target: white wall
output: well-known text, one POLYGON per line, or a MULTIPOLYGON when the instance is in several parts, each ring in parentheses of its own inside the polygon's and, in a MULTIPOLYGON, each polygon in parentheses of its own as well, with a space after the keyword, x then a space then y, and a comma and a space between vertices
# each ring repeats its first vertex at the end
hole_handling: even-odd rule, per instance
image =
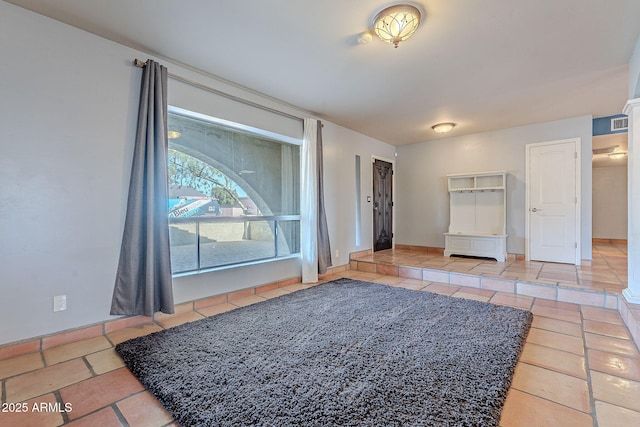
MULTIPOLYGON (((3 126, 0 138, 0 263, 2 294, 0 301, 0 345, 111 319, 109 311, 123 228, 133 140, 135 134, 141 70, 130 65, 134 58, 146 60, 148 55, 0 1, 0 115, 3 126), (53 295, 68 295, 68 310, 54 313, 52 309, 53 295)), ((373 154, 392 157, 394 147, 326 122, 325 131, 325 181, 328 222, 333 249, 340 251, 341 257, 334 260, 335 265, 347 264, 347 252, 356 249, 352 237, 353 200, 355 196, 353 155, 360 154, 363 159, 363 186, 370 186, 371 174, 366 175, 366 160, 373 154)), ((176 303, 301 275, 298 258, 177 278, 173 281, 176 303)), ((202 113, 229 112, 231 121, 242 115, 247 124, 291 134, 301 130, 289 121, 244 106, 230 105, 229 101, 209 93, 193 94, 193 89, 169 79, 169 102, 185 108, 208 109, 202 113)), ((172 73, 300 116, 304 113, 160 59, 172 73)), ((363 241, 369 249, 371 238, 370 223, 363 222, 363 241)))
POLYGON ((326 205, 332 250, 332 261, 334 266, 348 264, 348 253, 372 248, 373 236, 373 211, 370 203, 366 201, 367 196, 372 196, 373 177, 372 156, 383 158, 394 161, 395 147, 372 139, 340 126, 328 122, 323 129, 324 161, 324 187, 326 198, 326 205), (360 170, 361 196, 360 234, 361 238, 360 246, 356 245, 356 192, 355 155, 360 155, 361 166, 360 170), (335 249, 339 249, 340 256, 336 257, 335 249))
POLYGON ((629 63, 629 99, 634 99, 640 97, 640 36, 637 41, 629 63))
POLYGON ((525 252, 525 144, 575 138, 581 138, 582 157, 581 161, 582 175, 582 259, 591 259, 591 171, 592 119, 590 115, 569 119, 458 137, 453 137, 398 147, 396 183, 399 190, 397 194, 397 233, 396 243, 421 246, 444 247, 444 232, 448 230, 449 216, 449 198, 446 179, 446 174, 505 170, 509 173, 507 183, 507 252, 521 254, 525 252))
POLYGON ((599 167, 593 168, 593 237, 604 239, 627 239, 627 221, 628 217, 627 210, 627 166, 621 166, 599 167))

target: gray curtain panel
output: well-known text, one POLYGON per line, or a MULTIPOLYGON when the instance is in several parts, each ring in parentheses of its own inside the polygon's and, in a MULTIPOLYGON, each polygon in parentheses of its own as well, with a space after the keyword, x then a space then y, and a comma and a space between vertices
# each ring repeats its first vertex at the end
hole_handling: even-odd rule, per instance
POLYGON ((167 68, 149 59, 143 71, 138 122, 124 231, 111 308, 111 315, 142 315, 151 316, 158 311, 173 313, 174 309, 170 257, 170 250, 168 220, 168 206, 167 153, 168 149, 167 128, 167 68))
POLYGON ((318 253, 318 274, 326 273, 327 269, 332 266, 331 257, 331 251, 326 217, 324 197, 323 172, 323 158, 322 135, 322 124, 318 120, 317 132, 316 155, 316 164, 318 180, 318 233, 317 237, 318 253))

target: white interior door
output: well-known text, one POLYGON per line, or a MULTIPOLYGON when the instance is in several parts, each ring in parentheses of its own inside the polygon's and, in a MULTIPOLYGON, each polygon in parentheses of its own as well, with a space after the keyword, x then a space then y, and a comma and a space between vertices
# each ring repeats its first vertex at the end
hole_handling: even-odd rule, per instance
POLYGON ((527 145, 528 169, 527 179, 528 197, 528 259, 535 260, 576 264, 580 262, 579 249, 579 216, 578 212, 579 176, 578 156, 579 150, 579 139, 527 145))

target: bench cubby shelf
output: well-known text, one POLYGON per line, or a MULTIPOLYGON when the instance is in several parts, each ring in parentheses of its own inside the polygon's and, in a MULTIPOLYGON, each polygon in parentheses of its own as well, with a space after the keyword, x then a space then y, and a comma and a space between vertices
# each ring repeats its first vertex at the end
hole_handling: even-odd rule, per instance
POLYGON ((447 175, 450 204, 450 218, 449 229, 445 236, 445 256, 458 255, 474 256, 492 258, 502 262, 506 260, 506 182, 507 172, 503 171, 447 175))

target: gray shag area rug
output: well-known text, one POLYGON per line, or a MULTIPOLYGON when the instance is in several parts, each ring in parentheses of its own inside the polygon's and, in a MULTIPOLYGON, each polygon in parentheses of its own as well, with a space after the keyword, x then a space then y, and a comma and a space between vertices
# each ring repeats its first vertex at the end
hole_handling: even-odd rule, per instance
POLYGON ((531 312, 508 307, 348 279, 341 279, 121 343, 115 347, 130 370, 157 398, 182 426, 497 426, 514 370, 532 320, 531 312))

